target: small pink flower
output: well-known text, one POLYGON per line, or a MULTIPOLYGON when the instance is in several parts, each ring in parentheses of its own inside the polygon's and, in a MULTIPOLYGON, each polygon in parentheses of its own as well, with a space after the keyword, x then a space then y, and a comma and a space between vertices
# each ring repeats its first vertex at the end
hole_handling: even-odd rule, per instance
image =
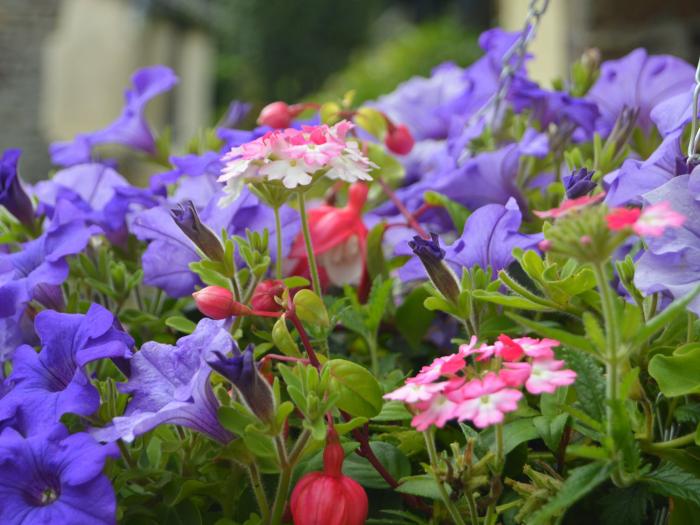
POLYGON ((521 346, 526 356, 537 359, 542 358, 552 359, 554 354, 552 349, 559 346, 560 342, 556 340, 547 338, 541 339, 536 339, 528 337, 523 337, 514 339, 514 342, 521 346))
POLYGON ((429 365, 424 366, 415 377, 408 379, 406 383, 416 383, 423 384, 432 383, 444 375, 450 376, 463 369, 466 365, 464 357, 460 352, 437 358, 429 365))
POLYGON ((685 216, 673 210, 668 202, 662 202, 643 209, 639 218, 633 225, 632 228, 639 236, 648 236, 657 237, 662 235, 667 228, 677 228, 683 225, 686 219, 685 216))
POLYGON ((418 413, 413 417, 411 424, 419 431, 424 431, 433 424, 440 428, 444 426, 446 422, 453 418, 456 404, 443 394, 437 394, 430 400, 413 405, 414 410, 418 413))
POLYGON ((530 363, 522 362, 512 363, 514 362, 509 362, 503 364, 504 368, 499 371, 499 376, 507 386, 517 388, 523 387, 530 376, 532 367, 530 363))
POLYGON ((525 384, 526 389, 532 394, 553 393, 558 387, 570 385, 575 381, 577 375, 574 371, 567 369, 561 369, 564 365, 564 361, 549 359, 536 359, 532 361, 530 376, 525 384))
POLYGON ((407 383, 403 386, 391 392, 384 395, 384 399, 399 401, 403 401, 404 403, 413 404, 421 402, 429 401, 437 394, 445 390, 449 382, 441 382, 439 383, 430 383, 426 384, 418 383, 407 383))
POLYGON ((508 361, 518 361, 524 354, 524 348, 516 341, 504 334, 498 335, 498 341, 500 345, 498 353, 503 360, 508 361))
POLYGON ((457 390, 447 393, 448 398, 456 403, 454 414, 459 421, 471 420, 477 428, 482 428, 503 422, 505 414, 516 410, 519 401, 523 395, 520 391, 507 387, 506 383, 495 373, 490 372, 480 379, 473 379, 457 390))
POLYGON ((600 193, 593 196, 585 196, 573 199, 568 199, 561 203, 559 207, 544 211, 535 211, 534 214, 541 218, 558 218, 574 212, 578 211, 603 199, 605 195, 604 193, 600 193))

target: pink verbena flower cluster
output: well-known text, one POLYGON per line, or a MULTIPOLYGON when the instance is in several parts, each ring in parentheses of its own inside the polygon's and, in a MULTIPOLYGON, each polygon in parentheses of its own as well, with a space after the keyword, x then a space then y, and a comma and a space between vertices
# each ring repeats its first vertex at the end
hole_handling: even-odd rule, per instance
POLYGON ((401 401, 408 404, 414 413, 412 424, 418 431, 424 431, 432 425, 443 427, 448 420, 471 421, 478 429, 503 422, 505 414, 516 410, 518 403, 523 396, 522 388, 533 394, 552 393, 559 387, 572 384, 576 377, 576 372, 564 368, 564 362, 555 358, 553 349, 561 343, 552 339, 535 339, 527 337, 512 339, 502 334, 495 343, 477 345, 477 340, 474 336, 469 344, 461 345, 457 353, 437 358, 429 365, 423 367, 416 376, 407 379, 405 385, 385 395, 385 399, 401 401), (468 356, 474 356, 475 366, 467 366, 468 356))
POLYGON ((353 183, 359 180, 373 180, 368 173, 377 166, 362 153, 356 141, 347 139, 347 133, 355 126, 344 119, 331 127, 327 125, 304 126, 300 129, 289 128, 273 130, 255 140, 233 148, 222 158, 225 164, 219 182, 226 182, 226 191, 233 196, 237 196, 244 182, 259 180, 280 181, 288 189, 309 185, 313 180, 314 174, 321 173, 331 179, 353 183))

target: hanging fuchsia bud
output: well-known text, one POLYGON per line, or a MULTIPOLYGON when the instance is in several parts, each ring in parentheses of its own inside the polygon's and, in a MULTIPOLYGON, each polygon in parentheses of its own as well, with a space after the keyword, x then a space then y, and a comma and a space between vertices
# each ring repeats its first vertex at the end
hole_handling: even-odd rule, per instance
POLYGON ((344 452, 335 429, 329 429, 324 454, 324 472, 312 472, 302 477, 294 488, 291 497, 291 511, 295 525, 363 525, 366 521, 368 510, 368 499, 365 491, 355 480, 342 474, 342 466, 344 458, 344 452))
POLYGON ((281 296, 285 289, 285 285, 281 280, 269 279, 261 282, 257 285, 251 300, 251 304, 254 310, 266 312, 277 312, 282 310, 281 305, 274 299, 281 296))
POLYGON ((385 146, 391 151, 399 155, 405 155, 411 152, 414 145, 414 140, 410 131, 405 125, 401 124, 390 128, 385 138, 385 146))
POLYGON ((234 300, 232 292, 225 288, 217 286, 208 286, 200 290, 193 293, 196 305, 200 312, 213 319, 224 319, 234 315, 248 315, 252 312, 250 308, 234 300))
POLYGON ((282 101, 277 101, 267 105, 262 109, 257 122, 261 125, 265 125, 277 129, 286 128, 290 127, 293 119, 298 115, 299 111, 282 101))

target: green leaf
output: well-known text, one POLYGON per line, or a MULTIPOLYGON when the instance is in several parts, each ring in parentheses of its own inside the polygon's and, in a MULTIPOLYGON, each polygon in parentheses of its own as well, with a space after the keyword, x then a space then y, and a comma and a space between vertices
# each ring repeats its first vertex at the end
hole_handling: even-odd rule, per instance
POLYGON ((595 462, 571 470, 568 477, 564 482, 559 490, 548 502, 526 521, 527 525, 548 525, 554 517, 560 516, 577 501, 608 479, 613 466, 610 462, 595 462))
POLYGON ((700 284, 690 292, 684 296, 674 301, 663 310, 662 312, 646 322, 633 342, 638 346, 641 346, 656 333, 661 330, 672 320, 678 316, 684 314, 687 306, 700 292, 700 284))
POLYGON ((384 403, 380 413, 371 420, 377 422, 410 420, 413 416, 401 401, 389 401, 384 403))
POLYGON ((165 325, 176 330, 183 333, 190 334, 196 329, 196 324, 190 320, 184 317, 180 316, 170 316, 165 321, 165 325))
MULTIPOLYGON (((394 489, 398 492, 437 500, 441 500, 441 495, 436 482, 432 475, 425 474, 423 475, 419 475, 406 477, 400 480, 400 485, 394 489)), ((449 486, 445 486, 448 494, 452 492, 449 486)))
POLYGON ((389 269, 384 255, 383 244, 383 240, 386 223, 380 222, 371 229, 368 234, 366 239, 367 251, 366 263, 370 279, 374 280, 376 277, 380 276, 385 279, 389 279, 389 269))
POLYGON ((455 230, 459 233, 463 232, 466 221, 471 214, 469 210, 461 204, 452 200, 444 195, 433 191, 426 191, 423 197, 426 204, 443 207, 449 215, 455 227, 455 230))
POLYGON ((648 369, 649 373, 657 382, 662 393, 668 397, 675 397, 700 392, 700 347, 694 347, 684 351, 676 350, 672 356, 657 354, 650 360, 648 369))
POLYGON ((291 289, 296 288, 301 288, 309 286, 310 284, 309 280, 299 276, 292 276, 284 279, 283 278, 283 282, 286 287, 291 289))
MULTIPOLYGON (((504 439, 503 443, 504 449, 504 453, 507 454, 517 447, 521 443, 539 438, 538 429, 534 426, 532 418, 523 418, 503 424, 503 435, 504 439)), ((495 452, 496 448, 495 432, 494 427, 489 427, 480 434, 480 438, 483 444, 491 450, 495 452)))
POLYGON ((573 385, 580 406, 585 413, 593 419, 597 421, 603 421, 605 414, 606 401, 605 400, 605 381, 602 367, 589 355, 569 349, 564 348, 559 353, 560 357, 566 362, 567 368, 574 370, 577 374, 577 378, 573 385))
POLYGON ((539 416, 534 418, 532 421, 540 437, 545 443, 548 448, 553 452, 557 452, 558 450, 562 435, 569 417, 569 414, 560 414, 554 417, 539 416))
POLYGON ((294 339, 288 329, 284 315, 275 322, 271 333, 273 342, 284 355, 295 357, 301 357, 302 355, 294 339))
POLYGON ((377 138, 382 139, 385 133, 386 133, 387 125, 386 119, 379 110, 365 106, 357 110, 353 120, 359 126, 377 138))
MULTIPOLYGON (((352 454, 346 458, 343 467, 343 473, 367 488, 383 489, 390 488, 386 482, 377 472, 367 459, 356 454, 352 454)), ((372 450, 382 464, 395 479, 400 479, 411 474, 411 466, 407 457, 397 448, 393 444, 378 441, 374 441, 369 443, 372 450)))
POLYGON ((669 520, 668 525, 686 525, 700 522, 700 506, 683 499, 674 500, 669 520))
POLYGON ((602 352, 606 344, 605 335, 600 324, 594 315, 589 312, 584 312, 582 318, 583 323, 586 333, 587 338, 602 352))
POLYGON ((375 378, 367 369, 360 365, 350 361, 339 359, 334 359, 325 364, 330 368, 331 380, 331 388, 338 396, 336 403, 338 408, 347 412, 354 416, 362 416, 371 419, 380 413, 383 403, 381 387, 375 378))
POLYGON ((391 279, 382 282, 382 277, 377 277, 374 281, 371 288, 366 306, 367 316, 365 323, 371 333, 375 333, 380 324, 391 298, 391 294, 393 283, 391 279))
POLYGON ((475 299, 501 305, 511 308, 534 311, 547 312, 553 311, 554 307, 534 302, 521 296, 511 295, 505 295, 498 292, 490 292, 482 290, 473 290, 472 295, 475 299))
POLYGON ((601 525, 643 525, 647 512, 647 508, 651 500, 649 493, 644 485, 638 484, 633 486, 624 488, 616 488, 611 492, 602 496, 599 501, 602 510, 601 515, 601 525))
POLYGON ((398 330, 403 337, 413 349, 419 349, 423 338, 432 324, 436 314, 431 311, 423 307, 423 302, 429 297, 429 293, 422 287, 418 287, 413 290, 404 300, 402 304, 396 309, 395 323, 398 330))
POLYGON ((223 406, 218 409, 218 414, 219 420, 224 427, 225 428, 238 435, 242 435, 247 427, 249 425, 258 422, 257 418, 244 407, 238 403, 234 403, 231 407, 223 406))
POLYGON ((304 289, 296 293, 293 300, 297 317, 303 321, 313 326, 320 326, 324 328, 328 328, 330 324, 327 311, 323 302, 320 297, 310 290, 304 289))
POLYGON ((667 461, 654 471, 643 477, 643 481, 649 488, 653 492, 666 496, 675 497, 700 505, 700 478, 675 464, 667 461))

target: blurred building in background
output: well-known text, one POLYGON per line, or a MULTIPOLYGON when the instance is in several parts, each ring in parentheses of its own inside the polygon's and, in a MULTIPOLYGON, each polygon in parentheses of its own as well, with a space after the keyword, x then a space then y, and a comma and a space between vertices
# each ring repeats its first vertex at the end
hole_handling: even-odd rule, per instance
POLYGON ((149 118, 159 127, 170 126, 176 139, 185 139, 211 122, 216 56, 212 4, 206 0, 4 0, 0 4, 0 122, 0 148, 19 147, 25 151, 21 165, 24 176, 29 179, 44 177, 49 166, 47 146, 51 141, 71 139, 76 133, 102 128, 118 116, 123 104, 123 90, 128 87, 132 73, 141 66, 162 63, 173 68, 181 79, 178 88, 150 105, 148 109, 149 118))
MULTIPOLYGON (((377 97, 413 75, 429 75, 432 68, 448 59, 465 66, 478 56, 477 35, 492 24, 512 30, 522 29, 530 0, 8 0, 0 0, 0 149, 17 146, 25 150, 21 168, 28 179, 44 177, 49 167, 47 147, 51 141, 69 139, 79 132, 101 128, 119 114, 131 74, 140 66, 159 63, 173 67, 182 81, 175 90, 148 106, 149 117, 157 129, 171 128, 175 143, 181 145, 200 128, 212 124, 233 98, 253 102, 254 110, 273 98, 294 101, 342 96, 345 90, 356 89, 358 101, 377 97)), ((643 45, 653 53, 672 53, 695 63, 700 52, 700 0, 551 0, 537 36, 530 49, 535 58, 528 66, 533 77, 547 86, 553 78, 566 78, 569 64, 588 47, 599 47, 604 58, 615 58, 643 45)))

